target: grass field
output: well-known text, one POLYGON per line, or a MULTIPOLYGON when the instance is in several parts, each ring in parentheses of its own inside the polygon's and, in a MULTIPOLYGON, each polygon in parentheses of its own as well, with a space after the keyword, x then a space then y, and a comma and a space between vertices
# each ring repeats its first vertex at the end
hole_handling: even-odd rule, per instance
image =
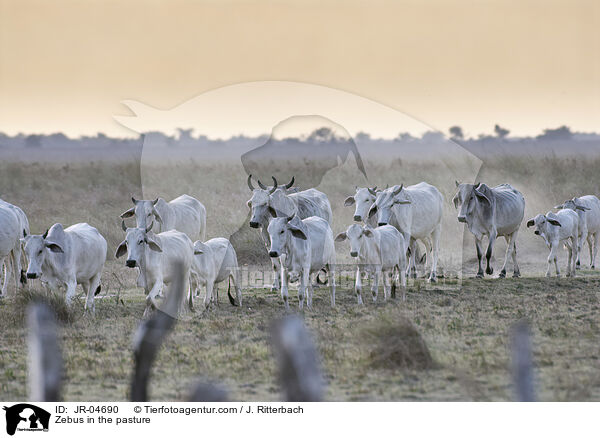
MULTIPOLYGON (((509 400, 514 398, 510 384, 508 335, 511 324, 527 316, 532 324, 538 396, 542 400, 600 400, 600 326, 600 272, 584 271, 575 279, 542 278, 548 249, 523 226, 519 239, 522 279, 469 279, 475 268, 473 241, 457 223, 450 201, 454 191, 454 171, 444 173, 429 164, 382 164, 371 173, 374 184, 414 183, 424 179, 439 187, 446 200, 441 266, 445 273, 464 269, 461 283, 453 276, 437 287, 419 281, 409 287, 406 303, 396 300, 357 307, 351 288, 337 289, 338 307, 330 309, 328 288, 315 290, 314 309, 302 314, 316 340, 328 384, 327 400, 509 400), (402 337, 401 323, 405 318, 418 329, 430 351, 436 364, 428 369, 412 369, 375 361, 372 353, 379 342, 392 345, 393 332, 402 337), (381 331, 381 339, 372 336, 381 331)), ((227 236, 245 225, 249 193, 243 174, 228 178, 227 164, 206 166, 197 163, 168 169, 141 169, 133 162, 117 164, 0 164, 0 198, 24 208, 34 233, 41 233, 54 222, 69 224, 86 221, 99 229, 109 242, 109 255, 103 278, 103 292, 97 301, 95 319, 83 315, 83 300, 79 300, 60 327, 66 371, 65 400, 126 400, 132 364, 131 338, 143 312, 143 291, 134 288, 135 274, 113 258, 114 249, 123 238, 118 215, 130 206, 131 193, 151 197, 161 194, 167 199, 186 192, 199 198, 208 208, 208 237, 227 236), (227 198, 205 188, 220 185, 227 198)), ((269 341, 270 321, 284 313, 280 297, 264 288, 245 287, 243 308, 231 308, 221 292, 221 305, 206 312, 185 315, 161 350, 154 372, 150 395, 157 400, 183 400, 196 377, 221 381, 229 388, 232 400, 277 400, 279 393, 269 341)), ((600 193, 595 177, 598 161, 548 160, 537 163, 517 161, 481 168, 478 178, 491 184, 509 181, 524 193, 527 203, 526 218, 576 194, 600 193), (577 181, 567 178, 576 173, 577 181)), ((25 293, 16 299, 11 288, 9 297, 0 301, 0 398, 13 400, 26 398, 26 333, 24 326, 25 293)), ((355 184, 352 174, 343 169, 324 176, 323 186, 334 209, 334 233, 351 223, 352 210, 341 206, 355 184)), ((240 263, 247 268, 268 271, 263 247, 251 231, 239 240, 240 263)), ((504 258, 504 242, 497 245, 495 272, 504 258)), ((347 262, 347 246, 338 247, 340 262, 347 262)), ((292 310, 296 309, 295 290, 291 290, 292 310)), ((561 251, 561 265, 566 264, 566 255, 561 251)), ((586 250, 582 264, 589 263, 586 250)))

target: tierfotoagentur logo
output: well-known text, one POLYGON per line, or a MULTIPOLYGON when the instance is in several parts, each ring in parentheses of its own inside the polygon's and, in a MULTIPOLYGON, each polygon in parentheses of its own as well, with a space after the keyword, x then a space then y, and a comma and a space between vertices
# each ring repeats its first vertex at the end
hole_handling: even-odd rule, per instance
POLYGON ((6 433, 11 436, 15 434, 16 431, 29 431, 48 431, 51 414, 45 410, 37 406, 30 404, 23 403, 8 407, 4 406, 6 422, 6 433))

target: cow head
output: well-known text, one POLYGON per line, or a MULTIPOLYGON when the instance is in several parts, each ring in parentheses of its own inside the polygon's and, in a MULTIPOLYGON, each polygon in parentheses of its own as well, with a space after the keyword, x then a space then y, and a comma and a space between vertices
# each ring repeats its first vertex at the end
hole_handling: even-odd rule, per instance
POLYGON ((135 216, 136 220, 136 227, 143 228, 152 227, 155 218, 162 225, 162 218, 156 207, 159 202, 166 202, 161 198, 157 198, 154 200, 138 200, 132 197, 133 207, 124 212, 119 216, 123 219, 135 216))
POLYGON ((534 226, 535 226, 534 234, 538 235, 542 237, 548 242, 548 235, 551 227, 562 227, 557 217, 552 213, 550 212, 545 215, 539 214, 533 218, 528 220, 526 224, 528 228, 534 226))
POLYGON ((40 278, 42 274, 42 267, 46 258, 49 253, 61 254, 64 253, 64 231, 61 224, 55 224, 42 235, 27 235, 20 240, 24 245, 25 253, 29 262, 26 274, 26 278, 33 279, 40 278))
POLYGON ((488 215, 492 211, 493 205, 493 198, 491 190, 487 185, 479 183, 475 185, 471 184, 462 184, 455 182, 457 188, 457 192, 453 199, 454 206, 459 211, 457 219, 462 223, 471 223, 472 219, 478 211, 484 215, 488 215))
POLYGON ((397 185, 376 193, 377 194, 375 202, 369 211, 369 219, 377 213, 377 219, 378 225, 387 225, 390 220, 392 212, 392 207, 402 205, 411 204, 410 200, 406 199, 406 195, 403 191, 403 185, 397 186, 397 185))
POLYGON ((269 250, 269 256, 275 258, 285 254, 287 244, 292 238, 294 239, 307 240, 307 230, 305 225, 296 214, 288 217, 278 217, 271 220, 267 230, 269 234, 271 242, 271 246, 269 250))
POLYGON ((162 252, 162 249, 159 242, 156 238, 155 234, 150 231, 152 224, 150 224, 148 228, 126 228, 124 222, 122 222, 122 227, 126 234, 125 240, 119 244, 115 254, 115 258, 118 258, 127 253, 126 266, 130 268, 141 267, 141 262, 146 247, 153 251, 162 252))
POLYGON ((372 188, 362 188, 356 187, 356 191, 354 195, 345 199, 344 206, 350 206, 355 204, 354 220, 358 222, 366 221, 370 209, 376 200, 377 194, 377 188, 376 186, 372 188))
POLYGON ((252 192, 252 198, 246 203, 251 210, 251 216, 249 224, 253 228, 266 227, 272 218, 293 213, 293 203, 286 197, 286 192, 292 189, 294 178, 287 184, 279 186, 275 177, 272 177, 274 185, 269 188, 257 180, 260 188, 255 188, 252 184, 252 175, 248 176, 248 185, 252 192))
POLYGON ((571 199, 566 201, 562 204, 558 205, 553 208, 558 209, 569 209, 573 210, 577 212, 582 211, 587 211, 591 209, 587 207, 583 205, 582 205, 577 197, 575 197, 571 199))
POLYGON ((370 227, 366 226, 361 226, 357 224, 351 224, 346 231, 341 233, 336 236, 335 241, 340 242, 348 239, 351 247, 350 254, 353 257, 357 257, 361 256, 360 250, 363 242, 362 239, 367 238, 372 238, 374 235, 370 227))

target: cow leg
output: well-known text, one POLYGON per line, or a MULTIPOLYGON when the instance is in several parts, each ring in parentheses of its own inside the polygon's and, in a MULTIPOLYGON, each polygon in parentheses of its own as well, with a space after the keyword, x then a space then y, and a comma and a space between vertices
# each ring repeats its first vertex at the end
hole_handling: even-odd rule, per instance
POLYGON ((19 291, 19 284, 21 276, 21 243, 17 242, 14 249, 11 252, 12 263, 15 283, 15 294, 19 291))
POLYGON ((557 248, 559 245, 558 241, 555 245, 554 242, 551 246, 551 251, 549 257, 549 262, 550 266, 553 262, 554 263, 556 275, 558 277, 560 277, 560 270, 557 261, 557 248))
POLYGON ((289 310, 289 306, 288 285, 288 276, 287 267, 286 269, 282 263, 281 268, 281 295, 285 305, 285 310, 287 311, 289 310))
MULTIPOLYGON (((331 295, 331 306, 335 308, 335 296, 336 292, 335 273, 335 265, 331 263, 327 265, 328 279, 329 283, 330 281, 331 295)), ((312 301, 312 292, 311 294, 311 303, 312 301)))
POLYGON ((11 270, 10 261, 10 254, 5 258, 4 258, 2 262, 4 270, 4 279, 2 287, 2 291, 1 295, 5 296, 10 279, 11 270))
POLYGON ((483 273, 482 258, 483 254, 482 249, 482 240, 480 239, 475 238, 475 243, 478 261, 478 267, 477 278, 483 278, 483 273))
POLYGON ((592 241, 593 245, 590 245, 591 268, 591 269, 595 269, 595 260, 597 255, 598 247, 599 233, 597 232, 593 234, 592 241))
POLYGON ((210 306, 210 304, 213 300, 213 295, 214 283, 211 281, 206 281, 206 294, 204 300, 204 307, 206 308, 210 306))
POLYGON ((506 266, 510 257, 512 256, 512 253, 514 249, 514 245, 513 244, 515 236, 515 233, 512 233, 512 234, 504 236, 506 241, 507 245, 504 262, 501 271, 499 275, 500 278, 505 278, 506 274, 506 266))
POLYGON ((383 293, 383 302, 387 301, 388 295, 390 295, 389 287, 390 285, 390 272, 386 270, 384 272, 382 269, 382 273, 383 293))
POLYGON ((235 267, 233 273, 231 276, 232 280, 233 278, 234 285, 236 292, 236 297, 238 302, 238 306, 242 307, 242 299, 241 282, 242 284, 241 276, 241 272, 239 268, 240 267, 235 267))
POLYGON ((429 282, 437 282, 437 266, 439 255, 439 245, 441 234, 441 224, 437 225, 432 234, 432 261, 431 270, 429 278, 429 282))
POLYGON ((400 282, 402 289, 402 300, 405 301, 406 299, 406 278, 405 271, 402 266, 399 270, 400 282))
POLYGON ((569 263, 569 268, 572 269, 572 276, 574 277, 576 276, 576 272, 575 260, 579 258, 579 250, 576 244, 577 242, 577 236, 576 236, 571 239, 572 240, 572 244, 573 250, 572 248, 573 256, 573 264, 569 263))
POLYGON ((378 293, 379 281, 381 274, 381 268, 380 266, 375 269, 375 272, 373 276, 372 293, 373 302, 376 302, 377 300, 378 293))
POLYGON ((576 247, 577 243, 576 239, 573 243, 574 245, 567 243, 565 245, 567 249, 568 259, 567 266, 567 270, 566 277, 571 277, 572 275, 571 269, 572 269, 573 248, 571 247, 576 247))
POLYGON ((158 307, 156 306, 155 298, 159 295, 161 290, 163 286, 163 282, 162 278, 157 278, 154 283, 153 286, 147 295, 146 300, 146 308, 143 316, 149 316, 151 311, 158 307))
POLYGON ((101 275, 102 274, 98 273, 91 279, 87 293, 87 297, 85 306, 85 310, 91 313, 91 314, 95 314, 95 293, 100 284, 101 279, 101 275))
POLYGON ((518 266, 517 259, 516 238, 516 232, 512 240, 513 249, 512 254, 513 265, 514 269, 513 274, 513 278, 517 278, 520 277, 520 270, 518 266))
POLYGON ((300 277, 300 281, 298 289, 299 309, 302 310, 304 305, 304 300, 307 286, 310 282, 310 272, 309 268, 304 267, 302 270, 300 277))
POLYGON ((411 256, 410 261, 410 271, 412 278, 416 279, 417 277, 416 261, 417 245, 418 245, 416 240, 414 239, 410 239, 411 256))
POLYGON ((72 280, 67 283, 66 298, 66 303, 68 307, 72 307, 72 302, 76 292, 76 288, 77 284, 76 281, 72 280))
POLYGON ((491 275, 493 274, 493 269, 490 264, 490 261, 493 253, 493 249, 497 235, 496 232, 492 232, 491 234, 490 232, 488 246, 486 253, 486 271, 485 269, 486 274, 491 275))
POLYGON ((279 290, 281 286, 280 283, 280 260, 278 259, 274 259, 276 260, 272 260, 272 266, 274 274, 274 279, 273 284, 270 291, 274 292, 279 290))
POLYGON ((362 281, 361 276, 362 274, 361 269, 359 264, 357 267, 355 279, 355 293, 357 297, 358 303, 360 305, 364 304, 363 303, 361 292, 362 288, 362 281))

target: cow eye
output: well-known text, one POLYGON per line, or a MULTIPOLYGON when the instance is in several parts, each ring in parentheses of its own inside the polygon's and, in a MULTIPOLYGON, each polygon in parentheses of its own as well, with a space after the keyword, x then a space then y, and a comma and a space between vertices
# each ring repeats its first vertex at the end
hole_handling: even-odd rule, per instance
POLYGON ((282 230, 281 229, 280 234, 283 234, 285 232, 282 230))
POLYGON ((141 245, 146 242, 143 240, 141 240, 137 243, 140 245, 141 245))
POLYGON ((43 251, 44 250, 39 250, 38 255, 41 255, 43 251))

